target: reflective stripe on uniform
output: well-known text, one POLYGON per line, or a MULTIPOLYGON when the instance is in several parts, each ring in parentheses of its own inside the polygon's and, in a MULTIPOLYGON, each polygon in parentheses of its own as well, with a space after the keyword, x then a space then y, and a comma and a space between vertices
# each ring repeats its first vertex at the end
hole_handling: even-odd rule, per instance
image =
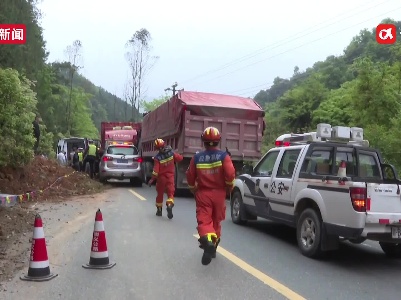
POLYGON ((228 185, 233 185, 235 180, 234 178, 234 180, 230 182, 226 181, 224 182, 228 185))
POLYGON ((173 158, 175 157, 171 156, 167 158, 159 161, 161 164, 164 163, 168 162, 172 160, 173 160, 173 158))
POLYGON ((153 174, 151 175, 158 176, 158 173, 157 173, 153 171, 152 173, 153 174))
POLYGON ((218 162, 208 163, 200 163, 196 164, 196 168, 199 169, 209 169, 218 167, 222 167, 222 162, 220 161, 216 161, 218 162))

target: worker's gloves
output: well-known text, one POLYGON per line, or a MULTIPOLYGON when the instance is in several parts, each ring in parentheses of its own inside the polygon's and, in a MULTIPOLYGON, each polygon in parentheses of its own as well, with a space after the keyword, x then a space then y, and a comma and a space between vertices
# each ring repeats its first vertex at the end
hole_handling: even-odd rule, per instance
POLYGON ((148 183, 148 186, 151 187, 155 180, 156 179, 150 179, 148 183))

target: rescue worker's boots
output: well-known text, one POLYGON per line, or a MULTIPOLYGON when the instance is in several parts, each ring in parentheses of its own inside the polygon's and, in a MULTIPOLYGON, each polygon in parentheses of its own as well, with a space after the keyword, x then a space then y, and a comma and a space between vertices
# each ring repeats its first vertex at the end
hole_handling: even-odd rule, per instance
POLYGON ((220 238, 219 237, 216 241, 215 246, 216 251, 215 252, 213 258, 216 258, 216 254, 217 248, 220 242, 220 238))
POLYGON ((166 203, 167 216, 170 220, 171 219, 173 218, 173 214, 172 210, 174 206, 174 203, 169 201, 167 202, 166 203))
MULTIPOLYGON (((216 241, 215 246, 217 252, 217 248, 220 242, 220 238, 219 237, 216 241)), ((201 241, 200 237, 198 240, 199 244, 199 248, 203 249, 203 246, 201 242, 201 241)), ((212 257, 212 258, 216 258, 216 252, 215 252, 212 257)))
POLYGON ((201 261, 202 265, 209 265, 213 257, 215 257, 216 253, 216 249, 215 245, 212 240, 211 235, 206 235, 208 236, 201 236, 199 240, 202 246, 202 248, 204 251, 201 261))
POLYGON ((157 207, 156 216, 162 216, 162 208, 161 207, 157 207))

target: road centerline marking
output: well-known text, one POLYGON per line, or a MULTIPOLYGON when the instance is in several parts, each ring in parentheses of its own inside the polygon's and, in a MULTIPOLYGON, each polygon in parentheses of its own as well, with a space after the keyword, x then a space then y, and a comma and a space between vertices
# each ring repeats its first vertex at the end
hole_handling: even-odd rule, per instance
POLYGON ((128 190, 128 191, 138 198, 138 199, 142 201, 145 201, 148 200, 133 190, 131 189, 128 190))
MULTIPOLYGON (((267 285, 285 297, 290 300, 306 300, 306 299, 281 283, 269 276, 257 269, 253 267, 244 261, 227 250, 220 246, 217 248, 217 252, 236 265, 248 273, 261 281, 266 285, 267 285)), ((192 234, 195 238, 199 239, 199 234, 192 234)))

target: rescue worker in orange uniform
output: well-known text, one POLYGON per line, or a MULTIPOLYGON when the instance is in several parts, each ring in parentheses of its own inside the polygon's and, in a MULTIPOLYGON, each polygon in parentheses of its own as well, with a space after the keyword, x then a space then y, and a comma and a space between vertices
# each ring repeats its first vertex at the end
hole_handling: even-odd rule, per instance
POLYGON ((170 146, 166 146, 164 141, 161 139, 155 139, 155 147, 160 151, 154 158, 154 166, 153 170, 152 177, 148 184, 151 186, 154 181, 157 180, 156 185, 157 196, 156 199, 156 208, 157 206, 156 216, 162 216, 162 212, 163 200, 164 193, 166 193, 168 198, 166 201, 167 217, 172 220, 173 216, 172 209, 174 205, 174 199, 175 185, 174 181, 175 175, 175 163, 179 163, 183 160, 183 156, 179 154, 174 152, 170 146))
POLYGON ((196 154, 191 160, 186 176, 189 187, 192 193, 194 193, 196 201, 196 216, 198 225, 197 229, 200 237, 199 240, 200 246, 204 251, 202 258, 202 265, 208 265, 216 255, 216 250, 221 238, 221 222, 225 219, 226 205, 226 193, 232 191, 235 178, 235 169, 229 154, 219 149, 218 145, 221 139, 221 135, 218 129, 214 127, 207 127, 201 136, 201 138, 204 144, 205 150, 196 154))

